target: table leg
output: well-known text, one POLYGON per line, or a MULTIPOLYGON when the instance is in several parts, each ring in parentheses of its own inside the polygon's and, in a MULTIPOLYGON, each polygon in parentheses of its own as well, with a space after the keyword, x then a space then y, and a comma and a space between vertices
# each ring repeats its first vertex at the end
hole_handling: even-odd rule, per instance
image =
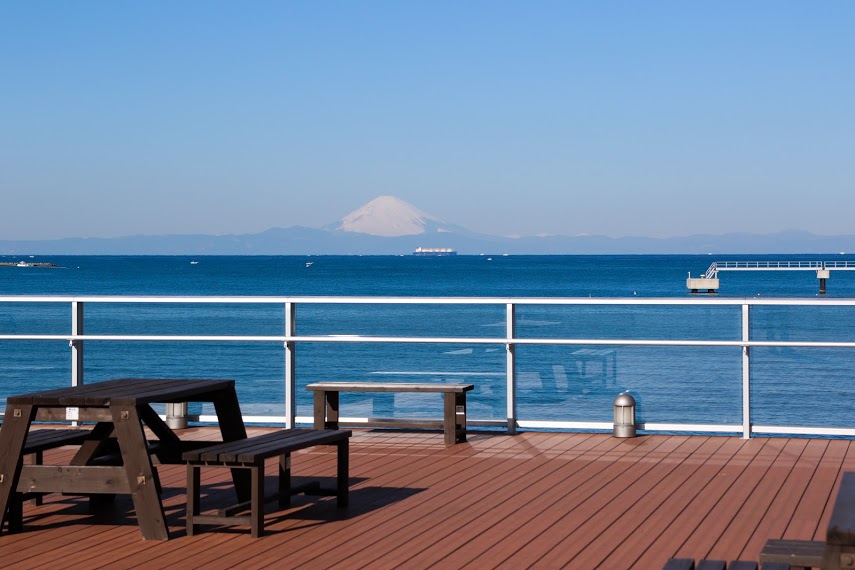
POLYGON ((115 429, 111 422, 99 422, 93 428, 87 440, 83 442, 69 464, 73 466, 82 466, 89 465, 94 458, 100 454, 114 452, 115 448, 109 448, 110 444, 110 437, 115 429))
MULTIPOLYGON (((243 421, 236 393, 233 386, 220 394, 213 400, 223 441, 233 441, 247 438, 245 425, 243 421)), ((233 468, 231 473, 237 497, 239 503, 248 502, 251 497, 251 474, 248 469, 233 468)))
POLYGON ((165 540, 169 538, 168 529, 165 523, 165 516, 154 473, 141 420, 136 406, 115 405, 111 407, 111 412, 138 522, 144 539, 149 540, 165 540))
MULTIPOLYGON (((24 405, 14 404, 7 406, 2 429, 0 429, 0 530, 7 519, 7 512, 14 501, 17 486, 23 461, 21 455, 30 425, 35 416, 35 407, 30 404, 24 405)), ((9 517, 10 530, 15 530, 19 522, 11 519, 17 517, 9 517)))

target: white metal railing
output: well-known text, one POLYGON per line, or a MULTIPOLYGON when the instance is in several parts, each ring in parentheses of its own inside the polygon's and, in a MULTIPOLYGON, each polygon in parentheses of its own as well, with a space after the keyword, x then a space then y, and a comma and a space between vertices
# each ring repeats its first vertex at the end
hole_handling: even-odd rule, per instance
MULTIPOLYGON (((553 298, 421 297, 299 297, 83 296, 0 296, 0 307, 6 303, 65 303, 71 306, 71 332, 64 334, 0 334, 0 341, 68 341, 71 351, 71 385, 83 383, 84 343, 90 341, 165 342, 238 342, 281 343, 284 348, 285 416, 247 416, 246 422, 283 423, 288 427, 310 422, 312 418, 296 416, 296 343, 412 343, 504 345, 506 350, 506 372, 507 420, 495 421, 485 420, 478 423, 505 425, 512 432, 519 428, 566 429, 613 429, 610 422, 547 421, 517 418, 516 386, 516 347, 522 345, 640 346, 657 347, 737 347, 742 349, 742 424, 639 423, 639 430, 738 433, 747 438, 754 434, 786 434, 832 436, 855 436, 855 428, 843 427, 753 426, 751 419, 751 348, 758 347, 855 349, 855 342, 844 341, 776 340, 752 340, 750 336, 751 308, 755 306, 786 306, 855 307, 855 299, 736 299, 714 298, 553 298), (708 305, 741 307, 741 336, 732 340, 573 338, 521 338, 516 335, 516 311, 518 307, 535 305, 650 306, 691 306, 708 305), (316 305, 483 305, 504 306, 506 321, 503 335, 494 337, 435 337, 344 335, 296 335, 296 306, 309 304, 316 305), (84 306, 111 303, 134 304, 234 304, 277 305, 283 307, 285 327, 282 335, 168 335, 84 334, 84 306)), ((217 421, 214 416, 196 416, 190 418, 199 421, 217 421)), ((367 421, 367 418, 341 418, 345 421, 367 421)))
POLYGON ((855 270, 855 261, 716 261, 711 264, 707 270, 705 276, 706 278, 714 277, 716 272, 721 271, 741 271, 790 270, 803 270, 801 271, 828 269, 839 270, 855 270))
POLYGON ((727 261, 723 262, 716 262, 717 270, 814 270, 821 269, 825 266, 825 262, 819 261, 727 261))
POLYGON ((719 271, 767 271, 774 270, 797 271, 844 270, 850 271, 855 270, 855 261, 713 261, 704 274, 704 279, 716 279, 719 271))
POLYGON ((717 270, 718 262, 713 262, 709 267, 705 273, 704 278, 707 279, 712 279, 716 278, 717 274, 717 270))

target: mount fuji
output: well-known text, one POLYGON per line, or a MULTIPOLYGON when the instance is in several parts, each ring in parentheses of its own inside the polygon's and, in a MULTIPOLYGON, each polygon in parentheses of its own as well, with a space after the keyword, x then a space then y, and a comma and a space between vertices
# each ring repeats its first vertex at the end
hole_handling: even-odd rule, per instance
POLYGON ((398 237, 423 234, 433 232, 454 232, 454 228, 443 221, 394 196, 379 196, 358 209, 345 216, 335 224, 329 225, 327 229, 386 237, 398 237))

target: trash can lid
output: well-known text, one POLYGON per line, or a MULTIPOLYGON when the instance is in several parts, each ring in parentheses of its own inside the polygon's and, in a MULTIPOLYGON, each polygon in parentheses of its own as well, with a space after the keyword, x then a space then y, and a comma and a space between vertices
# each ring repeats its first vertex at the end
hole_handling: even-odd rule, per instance
POLYGON ((631 406, 635 405, 635 399, 628 393, 625 392, 621 393, 615 398, 614 403, 615 406, 631 406))

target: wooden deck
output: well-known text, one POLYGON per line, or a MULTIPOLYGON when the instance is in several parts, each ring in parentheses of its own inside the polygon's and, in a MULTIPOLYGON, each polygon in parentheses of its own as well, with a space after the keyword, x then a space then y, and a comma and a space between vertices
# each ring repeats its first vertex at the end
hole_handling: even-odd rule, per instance
MULTIPOLYGON (((5 566, 19 569, 53 567, 118 568, 402 568, 558 568, 657 569, 670 557, 756 560, 766 538, 822 539, 841 472, 855 469, 855 445, 844 440, 683 436, 646 436, 622 440, 603 434, 524 433, 513 436, 470 431, 468 443, 445 447, 441 433, 355 430, 351 443, 351 506, 338 511, 334 498, 295 497, 290 510, 266 515, 266 537, 253 540, 245 528, 228 528, 188 538, 184 531, 185 471, 183 466, 159 467, 172 541, 142 541, 128 498, 118 497, 105 514, 91 515, 85 498, 49 496, 42 507, 25 504, 24 533, 0 536, 0 558, 5 566)), ((335 449, 316 448, 294 455, 294 478, 304 475, 335 476, 335 449)), ((231 499, 227 469, 203 470, 203 506, 227 506, 231 499)), ((211 438, 211 428, 190 428, 183 437, 211 438)), ((69 448, 46 453, 47 461, 72 454, 69 448)), ((272 463, 267 483, 274 483, 272 463)))

